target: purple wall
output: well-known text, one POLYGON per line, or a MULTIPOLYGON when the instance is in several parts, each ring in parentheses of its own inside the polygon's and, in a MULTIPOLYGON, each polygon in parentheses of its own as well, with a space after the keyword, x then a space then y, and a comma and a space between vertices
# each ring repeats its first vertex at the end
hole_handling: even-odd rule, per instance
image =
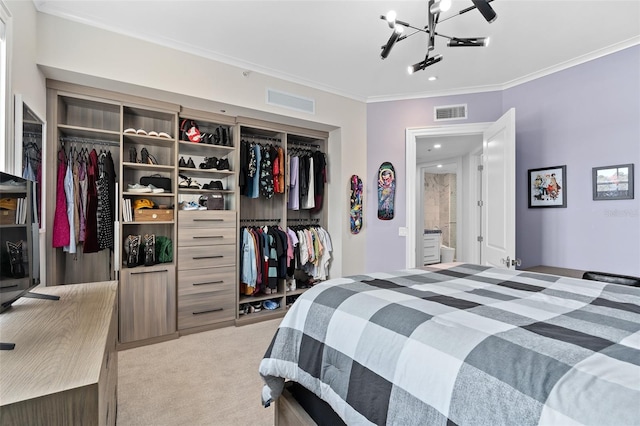
POLYGON ((468 120, 455 120, 456 124, 496 121, 502 114, 502 94, 498 92, 389 102, 371 103, 367 105, 367 175, 364 181, 365 203, 365 226, 367 230, 367 250, 365 266, 367 272, 378 271, 388 271, 405 268, 405 237, 398 236, 398 228, 406 226, 406 198, 405 183, 406 179, 405 148, 405 138, 406 128, 427 127, 441 124, 433 121, 434 106, 454 105, 466 103, 468 107, 468 120), (389 221, 382 221, 377 218, 377 174, 379 166, 386 161, 392 162, 396 172, 395 218, 389 221))
POLYGON ((405 237, 398 236, 398 228, 406 225, 405 158, 405 128, 433 126, 433 106, 464 103, 468 105, 469 119, 454 122, 458 124, 494 121, 510 108, 516 108, 516 187, 517 193, 516 226, 517 257, 522 259, 524 267, 542 264, 569 268, 608 271, 640 276, 640 117, 640 46, 636 46, 500 92, 487 93, 368 104, 367 110, 368 164, 365 185, 365 222, 367 242, 366 271, 386 271, 403 268, 405 264, 405 237), (567 164, 567 208, 527 209, 527 169, 567 164), (591 167, 635 163, 635 200, 593 201, 591 193, 591 167), (391 221, 377 220, 376 176, 379 165, 385 161, 393 162, 396 172, 397 185, 395 218, 391 221))
POLYGON ((635 46, 504 91, 503 96, 503 110, 514 107, 516 111, 517 207, 517 256, 523 260, 523 266, 548 265, 575 269, 614 272, 640 276, 640 46, 635 46), (567 208, 531 209, 527 207, 527 170, 555 165, 567 165, 567 208), (635 163, 635 198, 631 200, 592 201, 592 167, 635 163))

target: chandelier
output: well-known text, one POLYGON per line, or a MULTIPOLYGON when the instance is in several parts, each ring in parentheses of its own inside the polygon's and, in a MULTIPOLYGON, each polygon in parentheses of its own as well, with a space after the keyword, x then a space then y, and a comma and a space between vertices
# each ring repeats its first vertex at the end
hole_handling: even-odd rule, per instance
POLYGON ((448 39, 447 46, 452 47, 484 47, 489 45, 489 37, 478 37, 470 38, 452 37, 436 32, 436 27, 438 23, 477 9, 488 23, 495 21, 497 15, 489 3, 494 0, 472 0, 473 6, 463 9, 456 14, 440 21, 440 14, 449 10, 451 6, 451 0, 428 0, 428 7, 427 24, 423 27, 416 27, 406 22, 396 19, 396 11, 389 11, 386 16, 383 15, 379 17, 386 21, 392 30, 392 34, 386 44, 382 46, 381 58, 386 59, 396 43, 418 33, 425 33, 428 37, 426 55, 422 61, 408 67, 409 75, 422 70, 444 59, 441 54, 434 54, 436 36, 448 39), (415 31, 405 35, 406 29, 411 29, 415 31))

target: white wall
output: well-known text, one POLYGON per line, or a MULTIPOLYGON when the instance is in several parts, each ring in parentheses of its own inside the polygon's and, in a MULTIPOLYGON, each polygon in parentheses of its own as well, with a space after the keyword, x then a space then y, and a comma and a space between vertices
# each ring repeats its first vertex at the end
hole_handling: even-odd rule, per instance
POLYGON ((11 79, 12 95, 21 94, 25 103, 40 117, 44 119, 46 115, 46 92, 45 77, 36 64, 37 42, 36 32, 37 18, 38 14, 33 3, 29 1, 4 1, 13 17, 12 36, 11 79))
POLYGON ((346 192, 347 181, 351 174, 365 174, 367 162, 366 149, 366 105, 360 102, 253 72, 246 78, 242 69, 147 42, 45 14, 37 14, 37 63, 42 66, 47 77, 174 102, 197 108, 203 105, 214 105, 226 109, 229 115, 242 115, 330 131, 328 161, 328 199, 330 207, 328 229, 333 239, 334 257, 330 272, 332 277, 363 272, 366 254, 365 238, 351 238, 348 222, 348 196, 346 192), (267 87, 315 99, 316 111, 314 115, 267 105, 265 99, 267 87))

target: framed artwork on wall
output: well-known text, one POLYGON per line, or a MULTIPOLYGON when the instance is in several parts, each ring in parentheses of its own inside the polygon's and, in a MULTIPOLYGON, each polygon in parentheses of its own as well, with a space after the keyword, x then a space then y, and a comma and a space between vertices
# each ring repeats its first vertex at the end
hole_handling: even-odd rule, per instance
POLYGON ((599 167, 593 167, 592 172, 593 200, 609 200, 634 199, 634 164, 624 164, 620 165, 599 167))
POLYGON ((567 204, 566 181, 566 165, 560 166, 548 167, 528 170, 528 208, 553 207, 559 207, 566 208, 567 204))

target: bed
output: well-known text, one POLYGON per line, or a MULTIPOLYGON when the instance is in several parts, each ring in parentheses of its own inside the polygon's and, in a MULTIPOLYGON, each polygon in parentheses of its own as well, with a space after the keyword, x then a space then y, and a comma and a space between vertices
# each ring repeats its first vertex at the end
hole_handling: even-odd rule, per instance
MULTIPOLYGON (((460 425, 475 424, 498 425, 640 425, 640 288, 580 279, 459 263, 442 269, 430 267, 333 279, 308 289, 288 310, 258 368, 265 382, 261 396, 265 406, 279 399, 276 408, 276 426, 291 414, 278 412, 294 403, 285 384, 305 389, 348 425, 460 425)), ((320 415, 298 423, 336 424, 320 415)))

